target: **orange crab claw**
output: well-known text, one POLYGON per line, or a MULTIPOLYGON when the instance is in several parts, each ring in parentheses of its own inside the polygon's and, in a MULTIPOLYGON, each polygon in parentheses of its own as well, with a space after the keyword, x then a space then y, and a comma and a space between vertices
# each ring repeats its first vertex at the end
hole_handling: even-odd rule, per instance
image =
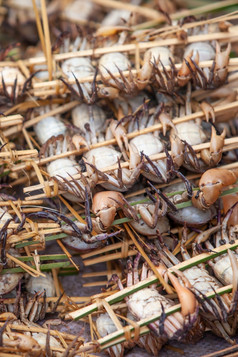
POLYGON ((76 150, 81 151, 79 150, 83 147, 86 147, 88 149, 90 148, 89 145, 84 137, 80 135, 76 134, 72 137, 72 142, 74 145, 76 149, 76 150))
POLYGON ((211 117, 213 123, 215 123, 215 114, 214 109, 211 104, 208 103, 204 101, 200 104, 200 106, 205 116, 207 122, 209 122, 209 118, 211 117))
MULTIPOLYGON (((181 312, 183 316, 186 316, 191 315, 195 313, 197 307, 197 303, 196 299, 194 295, 187 287, 183 286, 179 283, 179 281, 172 273, 168 272, 168 276, 174 287, 177 293, 179 300, 181 304, 181 312)), ((187 280, 185 282, 188 287, 192 287, 191 286, 187 280)), ((184 275, 183 277, 181 276, 184 281, 184 275)))
POLYGON ((178 136, 174 135, 170 135, 171 151, 171 157, 172 155, 173 162, 176 166, 176 168, 178 168, 183 165, 184 159, 184 145, 180 138, 178 136))
POLYGON ((195 207, 202 209, 206 209, 210 207, 218 198, 221 193, 223 188, 233 184, 237 181, 238 177, 238 169, 232 171, 227 169, 215 168, 206 171, 202 176, 199 182, 199 187, 200 193, 199 191, 195 191, 192 198, 192 202, 195 207))
POLYGON ((171 117, 167 114, 163 112, 159 115, 159 119, 162 125, 163 130, 163 134, 165 137, 167 130, 168 127, 172 128, 177 134, 177 129, 173 122, 172 121, 171 117))
POLYGON ((226 131, 225 128, 221 134, 222 135, 217 135, 216 130, 213 126, 212 128, 210 146, 210 150, 206 149, 202 150, 201 153, 201 159, 209 166, 213 166, 217 165, 220 161, 222 157, 222 150, 224 146, 224 140, 226 135, 226 131))
POLYGON ((216 51, 215 66, 214 71, 215 75, 214 82, 215 86, 218 86, 222 84, 226 79, 228 71, 228 68, 227 68, 229 61, 229 56, 231 49, 231 44, 229 43, 225 51, 221 52, 220 45, 217 41, 216 46, 216 51))
MULTIPOLYGON (((192 75, 190 69, 187 64, 186 61, 188 62, 192 70, 192 71, 196 71, 196 69, 194 65, 191 60, 191 59, 193 56, 193 49, 184 60, 183 59, 182 65, 179 71, 178 70, 178 75, 177 77, 179 86, 185 86, 192 77, 192 75)), ((195 63, 199 64, 199 54, 197 51, 194 59, 193 59, 195 63)))
POLYGON ((126 151, 130 150, 129 149, 128 145, 128 141, 125 127, 120 124, 118 126, 118 122, 114 120, 112 120, 109 127, 112 133, 116 139, 118 145, 122 153, 125 160, 129 160, 128 159, 126 151))
MULTIPOLYGON (((234 204, 238 202, 238 193, 233 193, 235 194, 226 195, 222 197, 223 207, 225 216, 228 211, 234 204)), ((238 221, 238 205, 236 205, 233 210, 231 215, 228 221, 228 227, 231 227, 236 225, 238 221)))

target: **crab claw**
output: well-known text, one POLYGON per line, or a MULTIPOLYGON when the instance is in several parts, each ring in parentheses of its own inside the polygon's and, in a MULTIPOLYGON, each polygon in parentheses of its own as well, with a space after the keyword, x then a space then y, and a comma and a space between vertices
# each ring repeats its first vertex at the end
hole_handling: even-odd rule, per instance
POLYGON ((129 148, 128 145, 128 141, 126 133, 126 130, 123 125, 119 124, 114 120, 112 120, 110 124, 109 128, 116 139, 118 145, 122 153, 125 160, 127 161, 128 159, 126 152, 127 149, 127 152, 129 148))
POLYGON ((216 44, 216 55, 215 59, 214 78, 214 82, 215 86, 218 86, 223 83, 226 79, 228 71, 228 68, 227 68, 229 61, 229 56, 231 49, 231 44, 229 43, 225 51, 221 52, 220 44, 217 41, 216 44))
POLYGON ((140 163, 141 161, 141 157, 136 146, 132 143, 130 144, 128 144, 129 152, 130 154, 129 169, 133 169, 137 167, 140 163))
POLYGON ((138 77, 136 83, 137 81, 137 86, 139 90, 143 90, 146 85, 151 77, 153 69, 153 64, 151 60, 151 53, 147 52, 146 51, 144 58, 144 63, 142 67, 138 73, 138 77))
POLYGON ((168 127, 172 128, 174 131, 175 132, 177 133, 177 129, 172 121, 171 117, 167 114, 163 112, 159 115, 159 119, 162 125, 163 130, 163 134, 165 137, 168 127))
POLYGON ((210 104, 205 101, 203 101, 200 105, 201 108, 205 116, 207 122, 209 122, 209 118, 211 117, 213 124, 215 121, 215 114, 214 109, 211 104, 210 104))
POLYGON ((171 156, 176 169, 178 169, 182 166, 184 159, 184 144, 178 136, 174 135, 170 135, 171 152, 171 156))
POLYGON ((90 147, 86 140, 85 139, 85 138, 80 135, 77 134, 72 137, 72 142, 78 151, 80 151, 80 150, 82 146, 88 148, 86 149, 90 149, 90 147))
POLYGON ((210 150, 206 149, 202 150, 201 153, 201 158, 209 167, 217 165, 220 161, 222 157, 222 150, 224 146, 224 140, 226 135, 226 131, 225 128, 221 134, 222 135, 217 135, 216 130, 213 126, 212 128, 210 146, 210 150))
POLYGON ((126 216, 130 218, 137 219, 138 221, 138 218, 135 210, 129 205, 120 192, 110 191, 103 191, 95 194, 92 201, 92 210, 95 215, 99 218, 100 222, 104 229, 110 227, 115 217, 117 209, 121 208, 126 216))
POLYGON ((232 171, 227 169, 214 168, 206 171, 201 177, 199 184, 199 191, 195 191, 192 198, 192 202, 195 207, 202 209, 208 209, 218 198, 221 193, 223 188, 233 184, 237 181, 238 177, 238 169, 232 171))
MULTIPOLYGON (((196 68, 191 59, 192 59, 193 55, 193 49, 184 60, 183 59, 182 65, 179 71, 178 72, 177 78, 178 82, 178 85, 182 87, 185 86, 192 77, 192 73, 197 70, 196 69, 196 68)), ((194 59, 193 57, 193 61, 197 64, 199 63, 199 54, 196 50, 196 54, 194 59)))
POLYGON ((179 282, 179 281, 172 273, 168 272, 168 276, 174 287, 177 293, 179 300, 181 304, 181 312, 183 316, 193 315, 196 311, 198 306, 197 301, 194 295, 188 288, 191 288, 191 285, 182 273, 176 271, 176 272, 185 284, 187 286, 182 286, 179 282))
POLYGON ((105 86, 106 87, 99 87, 97 90, 97 94, 99 98, 105 98, 116 99, 119 97, 119 90, 113 87, 109 87, 105 86))

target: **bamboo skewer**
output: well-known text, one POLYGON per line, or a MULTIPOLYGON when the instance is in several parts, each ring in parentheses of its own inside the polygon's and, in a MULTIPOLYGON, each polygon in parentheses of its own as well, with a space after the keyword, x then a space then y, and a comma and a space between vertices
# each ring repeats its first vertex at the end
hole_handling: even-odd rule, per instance
MULTIPOLYGON (((142 42, 135 44, 129 44, 119 45, 111 47, 105 47, 101 48, 84 50, 80 51, 72 52, 57 54, 53 55, 53 60, 57 62, 65 60, 70 58, 81 57, 92 57, 100 56, 104 54, 116 52, 122 52, 135 53, 137 46, 142 54, 147 49, 159 46, 169 46, 185 44, 183 43, 185 42, 176 38, 169 38, 161 40, 149 42, 142 42)), ((226 41, 232 42, 237 40, 237 30, 238 26, 232 26, 228 33, 222 32, 189 36, 186 41, 187 44, 197 42, 210 41, 217 40, 225 42, 226 41)), ((32 65, 46 64, 46 57, 34 57, 24 61, 27 66, 32 65)), ((35 88, 42 84, 40 83, 35 83, 35 88)), ((207 68, 209 61, 205 61, 207 68)))
MULTIPOLYGON (((53 80, 48 82, 42 82, 33 84, 33 91, 34 95, 38 97, 51 95, 56 94, 61 90, 62 94, 69 91, 65 86, 60 80, 53 80), (55 92, 57 87, 57 93, 55 92)), ((238 58, 231 58, 229 62, 228 68, 228 72, 235 71, 238 65, 238 58)), ((93 82, 95 76, 87 76, 78 79, 78 83, 88 83, 93 82)), ((199 63, 200 68, 211 68, 214 61, 204 61, 199 63)), ((127 77, 131 74, 137 76, 139 72, 135 68, 130 71, 122 71, 123 76, 127 77)), ((75 79, 70 79, 66 81, 71 85, 75 83, 75 79)), ((99 73, 96 77, 96 81, 100 81, 102 78, 99 73)), ((175 64, 176 69, 180 69, 182 64, 183 63, 178 63, 180 64, 175 64)), ((122 75, 119 73, 113 73, 114 77, 118 78, 122 75)), ((171 66, 165 66, 167 71, 171 71, 171 66)), ((111 78, 108 74, 103 77, 108 80, 111 78)), ((162 71, 163 69, 159 64, 158 68, 162 71)), ((134 50, 138 49, 139 44, 134 50)), ((237 41, 238 37, 234 40, 237 41)), ((73 52, 74 55, 77 52, 73 52)), ((160 47, 162 44, 160 42, 160 47)), ((110 51, 107 52, 110 53, 110 51)), ((157 46, 152 46, 155 47, 157 46)), ((72 56, 75 57, 77 56, 72 56)))

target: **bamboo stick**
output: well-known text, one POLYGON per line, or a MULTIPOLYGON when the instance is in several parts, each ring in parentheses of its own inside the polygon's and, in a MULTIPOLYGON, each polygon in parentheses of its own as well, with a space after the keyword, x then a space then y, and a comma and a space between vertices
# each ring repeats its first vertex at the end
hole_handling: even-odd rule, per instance
MULTIPOLYGON (((159 46, 164 46, 183 45, 185 42, 176 38, 169 38, 161 40, 149 42, 139 42, 141 43, 119 45, 111 47, 106 47, 65 53, 57 54, 53 55, 53 60, 57 62, 59 61, 63 61, 70 58, 81 57, 94 57, 100 56, 104 54, 116 52, 122 52, 135 53, 136 48, 137 46, 141 53, 148 49, 159 46)), ((228 42, 233 42, 237 41, 237 30, 238 26, 232 26, 229 33, 221 32, 188 36, 186 43, 188 44, 196 42, 210 41, 215 40, 223 42, 230 41, 228 42)), ((46 58, 44 57, 35 57, 24 61, 27 66, 31 65, 46 64, 46 58)), ((203 61, 199 65, 207 67, 211 61, 203 61)), ((37 88, 43 84, 41 83, 35 83, 33 87, 37 88)), ((55 85, 54 81, 49 83, 49 85, 55 85)), ((229 60, 233 63, 234 58, 229 60)), ((178 64, 177 66, 182 66, 178 64)))
MULTIPOLYGON (((60 80, 54 80, 50 82, 41 82, 33 84, 33 89, 34 95, 38 97, 51 95, 56 94, 55 88, 60 88, 69 92, 69 91, 65 86, 60 80)), ((229 62, 228 68, 228 72, 235 71, 237 67, 238 63, 238 58, 231 58, 229 62)), ((89 83, 94 80, 94 76, 87 76, 78 79, 78 83, 89 83)), ((214 61, 206 61, 198 63, 201 68, 211 68, 214 61)), ((122 72, 125 77, 132 75, 137 76, 139 71, 135 69, 130 70, 132 71, 124 71, 122 72)), ((75 79, 69 79, 68 82, 70 85, 75 84, 75 79)), ((96 81, 102 80, 101 74, 97 74, 96 81)), ((119 73, 113 73, 114 77, 118 78, 122 75, 118 72, 119 73)), ((182 64, 175 64, 175 68, 180 69, 182 64)), ((169 65, 164 67, 169 71, 172 69, 169 65)), ((110 75, 105 75, 104 78, 109 81, 110 75)), ((163 69, 159 64, 158 68, 162 71, 163 69)), ((99 87, 103 87, 100 84, 99 87)), ((238 39, 237 35, 236 42, 238 39)))
POLYGON ((0 129, 5 128, 9 126, 13 126, 16 125, 21 124, 23 123, 23 119, 22 115, 18 114, 14 114, 16 115, 12 115, 1 117, 0 120, 0 129))

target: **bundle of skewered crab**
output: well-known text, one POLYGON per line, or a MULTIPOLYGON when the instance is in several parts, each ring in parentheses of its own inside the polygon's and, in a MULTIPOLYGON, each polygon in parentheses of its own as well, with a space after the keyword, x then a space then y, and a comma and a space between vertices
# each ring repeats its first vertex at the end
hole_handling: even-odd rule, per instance
POLYGON ((188 11, 175 2, 124 3, 104 0, 63 2, 42 0, 39 4, 33 1, 3 3, 0 12, 3 31, 16 34, 16 28, 20 27, 17 39, 21 44, 8 44, 0 51, 0 158, 1 162, 0 225, 0 327, 0 350, 4 355, 51 356, 75 356, 104 350, 112 356, 123 356, 126 351, 137 346, 156 356, 163 346, 178 341, 193 343, 199 341, 208 330, 233 345, 237 331, 238 285, 238 246, 237 231, 238 199, 238 176, 237 151, 238 147, 237 52, 237 12, 222 13, 213 18, 195 18, 193 14, 201 14, 233 4, 231 0, 188 11), (74 285, 81 284, 80 279, 86 279, 83 296, 71 296, 64 287, 64 275, 74 275, 74 285), (66 324, 73 319, 87 322, 90 326, 91 342, 85 342, 83 328, 79 321, 74 322, 72 334, 63 332, 66 324), (80 261, 86 267, 95 265, 96 272, 78 274, 80 261), (85 297, 87 286, 97 289, 94 295, 85 297), (97 267, 104 262, 103 272, 97 267))

